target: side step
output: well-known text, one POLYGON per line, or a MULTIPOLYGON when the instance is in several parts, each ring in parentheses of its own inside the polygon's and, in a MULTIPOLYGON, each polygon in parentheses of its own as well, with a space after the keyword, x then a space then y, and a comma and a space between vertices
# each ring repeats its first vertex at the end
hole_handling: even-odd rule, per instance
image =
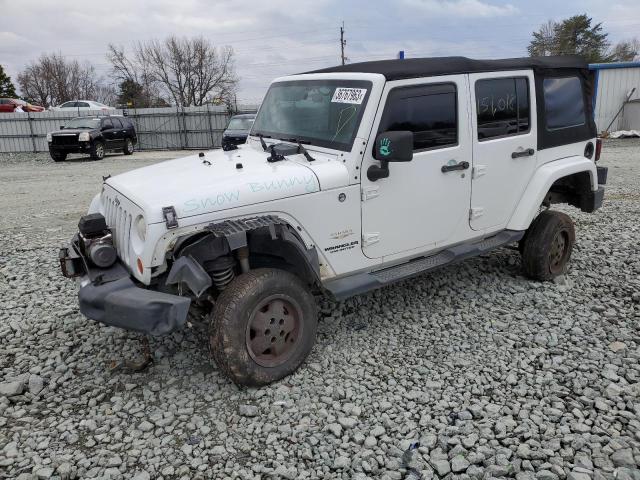
POLYGON ((360 273, 327 282, 325 286, 332 293, 336 299, 340 300, 384 286, 422 273, 472 257, 476 256, 520 240, 524 235, 524 231, 505 230, 491 237, 471 243, 457 245, 441 251, 431 256, 415 258, 408 262, 375 271, 360 273))

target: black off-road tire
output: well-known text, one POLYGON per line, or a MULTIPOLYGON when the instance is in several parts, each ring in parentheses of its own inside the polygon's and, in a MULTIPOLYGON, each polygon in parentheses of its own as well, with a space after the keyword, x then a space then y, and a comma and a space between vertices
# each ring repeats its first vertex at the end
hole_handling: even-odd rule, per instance
POLYGON ((123 149, 124 156, 125 155, 132 155, 134 152, 134 146, 133 142, 131 138, 127 138, 125 141, 125 145, 123 149))
POLYGON ((50 151, 50 155, 54 162, 61 162, 66 160, 67 154, 68 153, 50 151))
POLYGON ((105 154, 105 146, 103 142, 101 141, 96 141, 91 145, 90 154, 91 159, 96 160, 101 160, 104 158, 105 154))
POLYGON ((548 281, 560 275, 565 273, 575 241, 575 231, 573 222, 569 216, 560 212, 547 210, 540 213, 532 223, 521 241, 522 267, 525 274, 530 278, 542 281, 548 281))
POLYGON ((252 270, 236 278, 219 296, 209 317, 209 342, 211 352, 220 370, 236 384, 248 386, 262 386, 281 379, 294 372, 308 356, 315 342, 317 326, 317 310, 314 298, 304 283, 296 276, 283 270, 269 268, 252 270), (263 351, 255 351, 253 341, 270 342, 283 352, 278 358, 273 349, 274 359, 268 359, 270 347, 263 351), (266 329, 259 331, 260 339, 253 327, 259 319, 267 322, 266 329), (298 329, 284 333, 289 324, 298 324, 298 329), (280 305, 289 307, 280 309, 284 314, 277 315, 280 305), (300 320, 291 321, 294 316, 300 320))

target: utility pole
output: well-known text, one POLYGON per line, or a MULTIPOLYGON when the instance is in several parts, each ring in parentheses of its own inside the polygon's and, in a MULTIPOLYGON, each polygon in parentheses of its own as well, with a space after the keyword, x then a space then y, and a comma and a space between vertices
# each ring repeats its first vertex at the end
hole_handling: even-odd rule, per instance
POLYGON ((341 54, 341 64, 345 66, 345 49, 346 41, 344 38, 344 20, 341 27, 340 28, 340 34, 341 54))

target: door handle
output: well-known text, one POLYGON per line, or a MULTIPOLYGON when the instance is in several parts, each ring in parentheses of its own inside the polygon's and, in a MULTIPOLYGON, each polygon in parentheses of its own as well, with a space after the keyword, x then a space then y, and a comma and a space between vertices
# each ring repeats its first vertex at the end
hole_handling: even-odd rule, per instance
POLYGON ((535 150, 532 148, 531 148, 518 152, 513 152, 511 155, 512 159, 515 159, 521 157, 532 156, 535 154, 535 150))
POLYGON ((463 170, 465 170, 469 168, 470 164, 466 161, 463 161, 456 164, 450 165, 443 165, 440 170, 444 173, 452 171, 463 170))

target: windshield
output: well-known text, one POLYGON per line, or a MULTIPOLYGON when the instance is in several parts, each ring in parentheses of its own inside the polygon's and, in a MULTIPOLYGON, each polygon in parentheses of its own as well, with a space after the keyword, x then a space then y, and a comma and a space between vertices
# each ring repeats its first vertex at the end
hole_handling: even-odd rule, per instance
POLYGON ((356 134, 371 88, 371 82, 348 80, 302 80, 281 82, 272 85, 266 95, 254 124, 251 134, 256 136, 260 134, 284 140, 295 141, 303 141, 315 145, 346 151, 350 149, 356 134))
POLYGON ((100 119, 92 118, 74 118, 68 122, 65 126, 66 129, 95 129, 99 127, 100 123, 100 119))
POLYGON ((249 130, 254 122, 254 118, 245 118, 239 117, 237 118, 233 118, 231 119, 227 128, 231 130, 249 130))

